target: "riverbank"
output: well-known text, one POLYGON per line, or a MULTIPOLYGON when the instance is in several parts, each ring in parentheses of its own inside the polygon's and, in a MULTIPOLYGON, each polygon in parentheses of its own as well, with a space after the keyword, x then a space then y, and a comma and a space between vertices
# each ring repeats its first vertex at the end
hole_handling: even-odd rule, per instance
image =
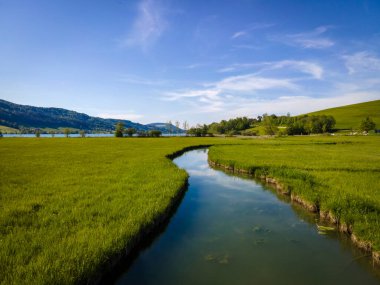
MULTIPOLYGON (((172 209, 179 203, 188 174, 174 165, 171 159, 187 150, 202 146, 229 144, 229 146, 212 146, 209 159, 232 168, 245 170, 258 176, 275 177, 275 182, 282 186, 281 191, 311 202, 320 212, 339 219, 340 224, 353 225, 346 228, 354 233, 353 238, 363 240, 372 235, 372 240, 380 240, 377 212, 380 195, 374 186, 379 180, 379 159, 376 138, 328 138, 321 137, 249 140, 229 138, 183 138, 126 138, 122 139, 110 138, 72 139, 4 138, 0 140, 1 169, 0 176, 0 238, 2 242, 0 249, 0 284, 36 283, 41 284, 59 283, 64 284, 100 282, 104 273, 115 267, 118 261, 132 252, 132 248, 138 248, 143 240, 166 223, 172 209), (339 185, 339 189, 347 189, 338 196, 328 196, 328 185, 339 185), (305 167, 300 159, 302 152, 307 152, 310 163, 305 167), (217 149, 221 151, 217 159, 213 159, 217 149), (357 219, 358 214, 365 218, 365 223, 357 219), (258 149, 263 157, 258 156, 252 149, 258 149), (338 153, 343 159, 336 159, 338 153), (288 157, 293 152, 296 156, 288 157)), ((371 244, 372 251, 376 251, 376 244, 371 244)))
POLYGON ((301 205, 310 211, 315 212, 322 218, 336 225, 337 229, 349 235, 353 243, 371 255, 375 263, 380 264, 380 253, 379 249, 380 239, 378 225, 380 220, 379 193, 378 186, 380 158, 376 150, 379 142, 379 138, 339 138, 333 139, 320 137, 313 140, 309 138, 294 138, 282 140, 275 143, 257 143, 250 145, 225 147, 221 146, 211 147, 209 155, 209 163, 231 172, 243 173, 251 175, 273 185, 279 193, 290 196, 291 200, 301 205))
POLYGON ((207 164, 207 149, 188 151, 174 160, 175 164, 189 173, 189 188, 178 209, 163 233, 148 247, 142 250, 131 266, 126 268, 116 281, 115 285, 138 284, 150 285, 157 284, 217 284, 224 285, 263 284, 272 285, 277 284, 312 285, 341 283, 349 285, 360 284, 378 284, 380 276, 371 265, 369 257, 364 256, 348 239, 345 235, 331 229, 326 222, 319 221, 319 229, 314 225, 316 216, 296 204, 290 204, 287 196, 276 195, 273 190, 255 180, 230 174, 213 168, 207 164))

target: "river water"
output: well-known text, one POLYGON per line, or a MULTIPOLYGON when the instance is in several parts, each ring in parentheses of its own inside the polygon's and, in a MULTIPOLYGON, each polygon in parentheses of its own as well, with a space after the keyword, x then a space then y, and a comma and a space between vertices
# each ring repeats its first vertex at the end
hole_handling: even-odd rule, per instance
POLYGON ((201 149, 188 152, 174 160, 175 164, 189 172, 189 187, 178 209, 163 233, 147 248, 143 250, 129 268, 117 279, 116 284, 182 284, 293 284, 307 285, 318 284, 380 284, 379 272, 373 268, 369 257, 352 245, 346 236, 335 231, 319 233, 315 223, 319 223, 316 216, 291 203, 284 197, 278 196, 271 190, 253 180, 229 175, 221 171, 210 168, 207 161, 207 149, 201 149))

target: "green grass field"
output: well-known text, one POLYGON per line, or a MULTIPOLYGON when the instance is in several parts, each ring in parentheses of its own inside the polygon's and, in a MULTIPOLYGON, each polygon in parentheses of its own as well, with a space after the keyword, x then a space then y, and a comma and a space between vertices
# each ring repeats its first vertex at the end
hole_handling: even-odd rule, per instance
POLYGON ((362 120, 366 117, 370 116, 376 124, 377 128, 380 128, 380 100, 375 100, 377 101, 373 101, 356 104, 334 108, 308 113, 308 115, 331 115, 335 118, 336 122, 336 129, 358 129, 362 120))
POLYGON ((73 284, 87 279, 95 273, 116 254, 122 252, 139 233, 146 226, 153 222, 154 218, 165 211, 186 181, 187 175, 184 171, 179 169, 165 156, 188 146, 214 142, 224 143, 226 139, 163 138, 159 139, 133 139, 97 138, 73 139, 2 138, 0 142, 0 244, 0 284, 73 284))
POLYGON ((205 138, 127 138, 123 139, 111 138, 0 138, 0 244, 0 284, 69 284, 84 282, 103 269, 105 264, 131 244, 137 236, 161 214, 165 212, 186 182, 187 174, 175 166, 166 156, 189 146, 204 144, 217 144, 209 151, 210 158, 221 163, 275 177, 288 186, 300 197, 318 204, 322 210, 330 210, 343 221, 353 224, 355 233, 361 238, 372 242, 376 250, 380 250, 380 153, 378 149, 380 137, 303 137, 267 139, 205 138))
POLYGON ((215 146, 211 147, 209 154, 211 161, 238 169, 243 169, 252 172, 258 177, 263 176, 274 177, 282 184, 288 187, 293 194, 318 206, 320 210, 330 212, 342 222, 352 225, 354 234, 362 240, 371 242, 374 250, 380 251, 380 137, 321 137, 296 137, 280 138, 269 140, 251 140, 245 145, 215 146))

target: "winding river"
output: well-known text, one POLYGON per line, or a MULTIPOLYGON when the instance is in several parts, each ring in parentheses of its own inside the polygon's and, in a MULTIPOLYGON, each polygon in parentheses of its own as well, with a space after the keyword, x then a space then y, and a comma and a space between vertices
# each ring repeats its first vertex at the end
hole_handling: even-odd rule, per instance
POLYGON ((147 248, 143 250, 125 272, 116 280, 116 284, 179 284, 183 285, 190 284, 303 284, 380 284, 379 270, 374 269, 370 258, 351 244, 346 236, 335 231, 319 232, 316 226, 319 222, 316 216, 291 203, 283 196, 277 196, 272 190, 253 180, 229 175, 221 171, 213 169, 208 165, 206 148, 190 151, 175 159, 174 163, 188 172, 190 176, 188 189, 178 209, 163 233, 147 248))

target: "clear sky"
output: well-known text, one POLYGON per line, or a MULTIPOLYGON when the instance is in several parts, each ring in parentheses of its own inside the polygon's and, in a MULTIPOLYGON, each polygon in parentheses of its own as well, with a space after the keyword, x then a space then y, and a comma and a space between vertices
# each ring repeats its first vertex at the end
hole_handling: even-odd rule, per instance
POLYGON ((255 116, 265 113, 285 114, 289 112, 293 115, 329 107, 380 99, 380 1, 320 0, 276 0, 224 0, 27 0, 0 0, 0 98, 21 104, 49 107, 60 107, 103 117, 124 118, 143 123, 187 120, 190 124, 209 123, 238 116, 255 116))

